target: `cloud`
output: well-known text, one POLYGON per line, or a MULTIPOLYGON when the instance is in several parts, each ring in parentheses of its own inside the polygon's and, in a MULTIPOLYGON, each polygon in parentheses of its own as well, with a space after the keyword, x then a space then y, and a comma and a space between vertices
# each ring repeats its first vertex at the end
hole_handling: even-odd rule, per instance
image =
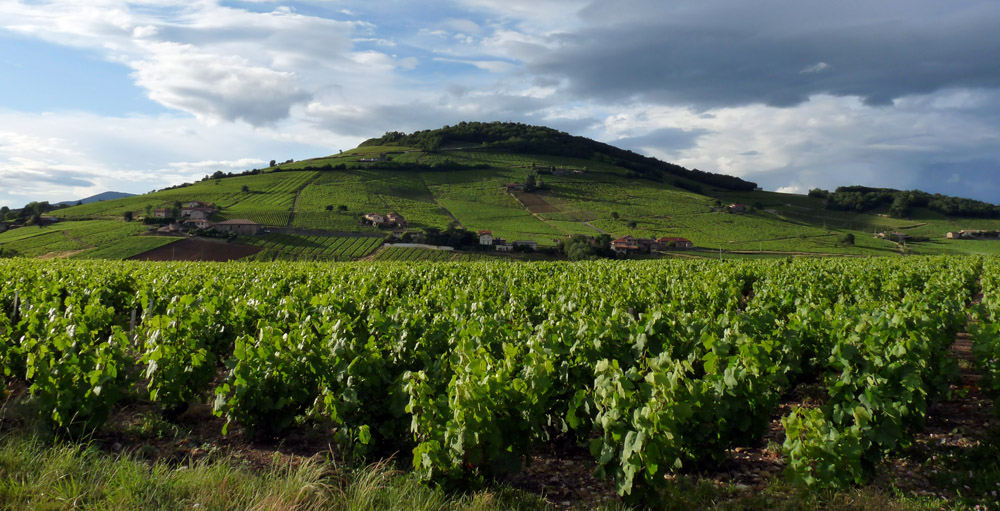
POLYGON ((830 69, 832 67, 825 62, 819 62, 808 66, 804 68, 800 71, 800 74, 819 73, 830 69))
POLYGON ((238 57, 222 57, 201 52, 192 46, 169 43, 155 44, 154 56, 148 60, 132 62, 136 83, 148 90, 150 99, 169 107, 192 113, 203 119, 232 121, 243 120, 253 125, 264 125, 285 118, 293 105, 311 99, 311 95, 297 87, 295 75, 249 64, 246 60, 238 57))
POLYGON ((364 21, 344 22, 297 14, 286 8, 260 13, 220 6, 210 1, 191 3, 166 0, 147 0, 140 6, 117 0, 105 0, 99 4, 78 2, 9 2, 0 7, 5 29, 59 44, 97 51, 107 59, 130 67, 136 84, 146 90, 149 98, 167 107, 190 113, 203 120, 213 122, 242 120, 256 126, 268 125, 288 117, 291 106, 306 102, 329 87, 331 73, 358 71, 366 62, 355 58, 351 38, 371 28, 364 21))
POLYGON ((0 126, 17 126, 17 132, 0 131, 0 205, 19 207, 32 200, 64 201, 111 190, 139 193, 200 178, 216 170, 237 171, 257 167, 269 159, 299 159, 335 153, 338 148, 346 149, 357 145, 361 139, 336 136, 304 124, 285 123, 272 129, 255 128, 242 124, 204 125, 182 116, 139 116, 112 118, 79 112, 69 113, 30 114, 0 109, 0 126), (231 160, 235 154, 244 157, 231 160))
POLYGON ((764 0, 752 4, 735 0, 711 0, 696 3, 637 0, 624 9, 609 2, 593 2, 580 14, 586 26, 549 37, 558 44, 543 46, 535 56, 525 56, 527 69, 534 74, 566 78, 573 95, 609 103, 634 100, 663 104, 691 104, 703 109, 757 103, 779 106, 794 106, 817 94, 862 97, 867 104, 885 105, 898 98, 956 87, 1000 87, 1000 79, 993 56, 1000 47, 1000 3, 981 1, 947 7, 930 0, 871 2, 850 1, 833 4, 798 3, 764 0))
POLYGON ((805 190, 801 186, 797 185, 792 185, 788 186, 782 186, 775 190, 775 191, 779 193, 796 194, 804 194, 805 190))
POLYGON ((644 151, 654 148, 659 151, 671 153, 678 150, 688 149, 696 145, 698 139, 710 132, 704 129, 698 129, 686 130, 678 128, 661 128, 640 136, 622 138, 614 141, 614 145, 623 148, 644 151))
POLYGON ((477 61, 438 57, 433 60, 440 62, 449 62, 466 64, 495 73, 506 73, 517 67, 509 62, 497 60, 491 60, 487 61, 483 60, 477 61))

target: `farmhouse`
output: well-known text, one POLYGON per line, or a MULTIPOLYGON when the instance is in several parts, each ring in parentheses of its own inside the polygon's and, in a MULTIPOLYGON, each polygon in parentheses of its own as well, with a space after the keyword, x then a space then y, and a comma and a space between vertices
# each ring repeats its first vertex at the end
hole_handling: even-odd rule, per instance
POLYGON ((233 219, 214 224, 214 229, 221 232, 233 232, 242 235, 257 235, 261 230, 261 225, 252 221, 244 219, 233 219))
POLYGON ((181 208, 181 218, 202 219, 208 219, 215 211, 214 206, 206 206, 202 205, 194 206, 190 206, 190 204, 203 204, 205 203, 191 202, 188 206, 181 208))
POLYGON ((384 162, 389 160, 387 153, 380 153, 377 158, 373 157, 369 158, 361 158, 357 161, 365 163, 384 162))
POLYGON ((618 253, 641 252, 648 253, 653 248, 654 240, 650 238, 635 238, 629 235, 612 241, 611 244, 611 249, 618 253))
POLYGON ((169 218, 171 215, 171 210, 168 208, 161 208, 153 210, 153 218, 169 218))
POLYGON ((373 225, 378 226, 387 225, 387 220, 385 216, 379 213, 368 213, 364 215, 363 219, 373 225))
POLYGON ((389 224, 398 227, 406 227, 406 221, 403 216, 395 212, 390 212, 386 215, 386 219, 389 224))
POLYGON ((532 251, 537 251, 538 246, 537 242, 528 240, 513 241, 513 248, 525 248, 532 251))
POLYGON ((183 222, 184 227, 206 229, 212 226, 212 222, 204 219, 188 219, 183 222))
POLYGON ((363 216, 363 223, 367 223, 377 227, 406 227, 406 222, 403 216, 395 212, 390 212, 384 215, 380 213, 373 213, 368 213, 363 216))
POLYGON ((742 214, 747 212, 749 208, 744 204, 734 203, 727 206, 727 210, 732 213, 742 214))
POLYGON ((1000 239, 1000 231, 980 230, 962 230, 956 233, 954 232, 949 232, 945 235, 950 239, 971 239, 975 240, 994 239, 1000 239))
POLYGON ((493 245, 494 239, 491 231, 487 230, 478 230, 479 242, 480 245, 489 246, 493 245))
POLYGON ((495 250, 499 252, 512 252, 514 247, 512 244, 508 244, 504 243, 505 244, 499 244, 495 245, 495 250))
POLYGON ((655 241, 652 248, 655 250, 688 249, 694 248, 694 243, 685 238, 679 237, 661 237, 655 241))

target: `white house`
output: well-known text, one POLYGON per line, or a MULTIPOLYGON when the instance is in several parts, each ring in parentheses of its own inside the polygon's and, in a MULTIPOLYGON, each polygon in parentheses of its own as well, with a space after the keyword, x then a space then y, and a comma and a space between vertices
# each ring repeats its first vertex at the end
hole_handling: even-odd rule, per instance
POLYGON ((487 230, 478 231, 480 245, 488 246, 493 245, 494 239, 491 231, 487 230))

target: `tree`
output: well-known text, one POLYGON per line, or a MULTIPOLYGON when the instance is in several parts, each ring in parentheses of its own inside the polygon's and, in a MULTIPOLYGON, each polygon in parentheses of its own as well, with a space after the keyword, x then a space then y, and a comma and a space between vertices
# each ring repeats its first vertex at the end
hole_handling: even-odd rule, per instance
POLYGON ((79 201, 76 201, 75 205, 78 206, 83 205, 82 200, 77 200, 79 201))
POLYGON ((337 207, 338 211, 345 212, 343 211, 348 211, 348 207, 345 205, 340 205, 337 207))
POLYGON ((248 185, 243 185, 241 188, 241 192, 245 193, 249 193, 250 191, 250 189, 248 185))
POLYGON ((611 212, 611 216, 614 220, 618 220, 620 218, 620 214, 616 211, 612 211, 614 212, 611 212))
POLYGON ((277 163, 276 164, 276 160, 272 159, 269 163, 269 167, 275 167, 277 163))
POLYGON ((627 225, 628 225, 629 228, 633 228, 633 229, 637 227, 637 222, 635 221, 629 221, 627 225))
POLYGON ((146 218, 147 217, 151 217, 153 208, 151 204, 147 204, 144 209, 146 218))
POLYGON ((328 212, 332 212, 334 208, 334 206, 332 205, 327 205, 326 204, 325 209, 328 212))
POLYGON ((211 175, 211 179, 215 179, 217 180, 226 177, 225 172, 224 174, 221 170, 217 170, 211 175))
POLYGON ((133 212, 131 211, 126 211, 123 215, 123 217, 124 221, 129 222, 133 221, 133 212))
POLYGON ((531 192, 535 190, 537 185, 537 174, 533 172, 528 174, 525 184, 524 188, 526 192, 531 192))
POLYGON ((839 244, 847 246, 853 246, 855 243, 855 239, 854 234, 850 233, 846 233, 844 236, 839 239, 839 244))

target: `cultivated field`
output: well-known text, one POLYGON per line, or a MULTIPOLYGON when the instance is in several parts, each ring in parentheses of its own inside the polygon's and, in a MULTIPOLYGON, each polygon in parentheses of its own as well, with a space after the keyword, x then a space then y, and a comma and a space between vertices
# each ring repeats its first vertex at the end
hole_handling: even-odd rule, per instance
MULTIPOLYGON (((770 485, 782 470, 790 485, 809 490, 885 483, 886 468, 900 458, 954 476, 953 488, 918 468, 916 478, 937 489, 931 505, 968 506, 993 502, 1000 470, 995 457, 966 476, 917 446, 946 404, 1000 391, 1000 262, 992 258, 814 259, 705 262, 391 264, 231 263, 227 264, 50 262, 18 260, 0 262, 0 361, 10 398, 37 412, 39 428, 67 438, 100 437, 123 408, 138 403, 170 425, 185 408, 210 406, 217 419, 203 415, 198 425, 249 438, 300 436, 299 448, 336 452, 342 458, 371 461, 397 452, 417 477, 454 488, 496 478, 516 482, 527 457, 559 460, 559 453, 589 453, 591 467, 629 501, 659 506, 671 500, 685 477, 743 458, 764 467, 740 485, 770 485)), ((995 419, 980 416, 960 433, 977 445, 988 445, 996 431, 995 419)), ((904 477, 891 483, 913 493, 904 477)))

